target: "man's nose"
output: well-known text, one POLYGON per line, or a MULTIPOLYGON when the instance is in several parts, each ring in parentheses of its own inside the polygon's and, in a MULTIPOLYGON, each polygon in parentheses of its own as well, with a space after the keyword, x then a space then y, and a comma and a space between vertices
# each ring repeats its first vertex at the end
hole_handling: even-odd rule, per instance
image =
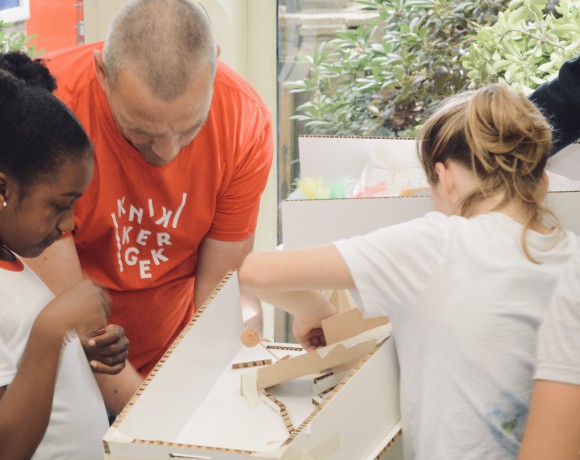
POLYGON ((179 141, 178 136, 169 135, 165 136, 162 136, 158 138, 153 142, 152 149, 155 155, 166 162, 173 160, 177 155, 181 148, 179 141))

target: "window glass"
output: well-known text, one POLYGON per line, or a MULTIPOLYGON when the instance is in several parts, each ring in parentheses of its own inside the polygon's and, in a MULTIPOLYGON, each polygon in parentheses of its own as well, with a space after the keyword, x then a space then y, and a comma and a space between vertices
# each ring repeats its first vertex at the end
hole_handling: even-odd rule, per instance
POLYGON ((0 0, 0 20, 6 23, 11 24, 23 21, 29 17, 29 0, 0 0))
POLYGON ((3 10, 10 8, 16 7, 20 6, 20 1, 18 0, 0 0, 0 9, 3 10))
POLYGON ((279 100, 279 199, 284 200, 292 190, 294 182, 299 176, 298 151, 298 136, 309 133, 303 122, 291 118, 299 113, 295 109, 308 101, 309 93, 292 93, 291 83, 307 78, 310 66, 303 56, 312 57, 321 44, 336 38, 336 32, 357 28, 362 22, 369 20, 369 14, 364 11, 360 3, 346 0, 278 0, 279 22, 278 88, 279 100))
MULTIPOLYGON (((285 200, 293 188, 295 181, 300 175, 298 159, 298 136, 309 133, 304 122, 291 118, 299 113, 296 108, 309 101, 309 93, 295 93, 291 91, 292 83, 308 76, 310 65, 302 56, 312 57, 321 44, 336 38, 336 31, 346 31, 356 27, 369 18, 368 14, 363 11, 360 3, 344 0, 278 0, 278 147, 278 194, 279 200, 285 200)), ((290 316, 276 309, 275 314, 275 340, 285 342, 294 342, 290 316)), ((282 244, 281 225, 279 225, 278 241, 282 244)))

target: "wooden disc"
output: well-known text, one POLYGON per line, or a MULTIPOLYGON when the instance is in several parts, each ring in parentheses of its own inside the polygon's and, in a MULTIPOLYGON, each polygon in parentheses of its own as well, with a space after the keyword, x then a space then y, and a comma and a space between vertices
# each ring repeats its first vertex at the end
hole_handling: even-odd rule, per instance
POLYGON ((245 329, 241 335, 241 341, 245 346, 249 347, 253 347, 257 345, 260 341, 260 336, 258 332, 256 330, 252 329, 245 329))

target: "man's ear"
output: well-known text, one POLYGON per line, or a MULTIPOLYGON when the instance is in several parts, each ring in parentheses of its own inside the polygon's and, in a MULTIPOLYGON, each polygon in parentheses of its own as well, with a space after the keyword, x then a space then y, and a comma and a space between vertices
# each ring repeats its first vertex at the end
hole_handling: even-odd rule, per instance
POLYGON ((94 52, 94 63, 96 75, 98 80, 101 85, 102 89, 108 94, 109 90, 109 81, 107 72, 104 65, 102 53, 96 49, 94 52))

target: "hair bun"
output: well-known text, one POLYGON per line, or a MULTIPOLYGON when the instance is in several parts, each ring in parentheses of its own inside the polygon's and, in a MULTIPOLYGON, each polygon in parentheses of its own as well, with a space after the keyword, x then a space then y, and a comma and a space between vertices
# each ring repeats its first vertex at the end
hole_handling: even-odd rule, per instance
POLYGON ((491 173, 498 168, 512 174, 523 176, 530 174, 537 175, 544 167, 548 152, 551 147, 551 132, 549 124, 534 105, 523 94, 511 90, 503 84, 494 84, 483 88, 476 92, 469 103, 466 126, 466 137, 471 150, 478 159, 485 173, 491 173))
POLYGON ((32 59, 25 53, 17 51, 13 51, 4 54, 0 54, 0 68, 17 78, 23 81, 30 86, 38 86, 52 93, 57 87, 55 79, 46 67, 41 59, 32 59))
POLYGON ((24 85, 23 81, 16 78, 10 73, 4 70, 0 69, 0 123, 12 122, 16 119, 18 119, 20 114, 17 108, 21 105, 17 102, 21 97, 24 85))

